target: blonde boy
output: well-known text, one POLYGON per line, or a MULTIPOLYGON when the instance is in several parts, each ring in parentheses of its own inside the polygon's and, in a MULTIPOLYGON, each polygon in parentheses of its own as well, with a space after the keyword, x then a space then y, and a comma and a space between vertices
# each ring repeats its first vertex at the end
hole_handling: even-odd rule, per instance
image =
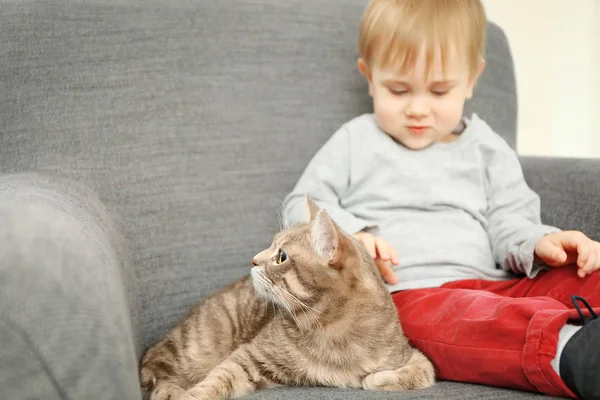
POLYGON ((516 153, 476 114, 464 119, 463 108, 485 66, 486 17, 480 0, 373 0, 367 5, 360 27, 358 67, 367 80, 375 112, 357 117, 342 126, 313 158, 295 187, 284 201, 286 223, 292 224, 302 219, 305 192, 318 202, 343 229, 353 234, 369 249, 394 298, 406 336, 434 362, 439 378, 509 387, 561 396, 596 398, 600 397, 600 350, 600 318, 585 320, 583 327, 566 323, 577 318, 583 298, 570 295, 585 296, 594 307, 600 306, 600 280, 594 272, 600 269, 600 244, 580 232, 560 230, 540 223, 539 197, 526 185, 516 153))

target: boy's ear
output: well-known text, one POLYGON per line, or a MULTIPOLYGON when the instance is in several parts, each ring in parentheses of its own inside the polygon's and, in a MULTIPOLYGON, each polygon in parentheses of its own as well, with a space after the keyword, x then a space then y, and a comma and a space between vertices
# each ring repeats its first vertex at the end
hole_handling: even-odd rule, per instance
POLYGON ((369 95, 373 96, 372 87, 372 74, 364 60, 360 57, 357 62, 359 71, 367 80, 369 87, 369 95))
POLYGON ((362 58, 359 58, 357 62, 359 71, 366 79, 370 81, 371 80, 371 76, 367 66, 365 62, 362 58))
POLYGON ((480 63, 475 73, 472 77, 470 83, 469 81, 469 85, 467 93, 467 99, 471 99, 473 97, 474 89, 476 85, 478 80, 483 72, 485 68, 486 62, 486 60, 482 58, 480 63))

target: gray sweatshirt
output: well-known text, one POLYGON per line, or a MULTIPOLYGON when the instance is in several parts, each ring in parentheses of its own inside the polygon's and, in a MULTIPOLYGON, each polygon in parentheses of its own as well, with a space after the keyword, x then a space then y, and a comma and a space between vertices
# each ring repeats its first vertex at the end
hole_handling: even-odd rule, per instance
POLYGON ((284 200, 284 219, 287 227, 304 218, 304 197, 307 192, 342 229, 351 234, 364 230, 384 239, 398 251, 400 264, 394 268, 399 283, 388 287, 390 291, 438 286, 451 281, 477 278, 499 280, 511 277, 511 272, 534 277, 544 266, 534 265, 534 249, 539 237, 559 229, 540 224, 540 197, 527 186, 515 151, 483 121, 475 115, 465 121, 466 127, 457 140, 450 143, 437 142, 422 150, 414 151, 399 144, 378 128, 373 114, 365 114, 344 124, 314 156, 293 190, 284 200))

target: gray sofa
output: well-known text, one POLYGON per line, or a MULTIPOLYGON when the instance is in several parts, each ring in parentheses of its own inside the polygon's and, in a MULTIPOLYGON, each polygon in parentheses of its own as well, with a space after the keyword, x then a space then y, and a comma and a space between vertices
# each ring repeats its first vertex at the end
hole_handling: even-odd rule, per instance
MULTIPOLYGON (((37 0, 0 0, 0 305, 0 398, 5 399, 140 399, 136 368, 141 352, 174 325, 195 301, 248 272, 252 256, 268 245, 278 226, 278 208, 312 155, 343 122, 370 109, 366 86, 356 67, 357 25, 366 0, 195 0, 37 0)), ((600 162, 591 160, 522 158, 527 181, 541 195, 544 221, 565 228, 578 228, 598 239, 600 162)), ((516 94, 511 55, 503 31, 490 23, 486 71, 467 112, 476 111, 514 146, 516 126, 516 94)), ((402 393, 380 393, 322 388, 298 389, 281 388, 250 395, 247 399, 494 399, 533 398, 535 394, 442 381, 428 391, 402 393)))

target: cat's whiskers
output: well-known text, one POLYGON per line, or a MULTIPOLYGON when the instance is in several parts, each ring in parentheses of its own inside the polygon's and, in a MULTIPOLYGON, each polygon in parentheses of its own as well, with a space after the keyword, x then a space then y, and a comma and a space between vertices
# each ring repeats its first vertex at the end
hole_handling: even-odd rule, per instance
POLYGON ((275 293, 274 288, 273 282, 260 271, 256 273, 256 277, 261 284, 262 288, 272 297, 271 301, 269 301, 273 306, 275 313, 275 306, 283 320, 283 316, 280 303, 276 301, 273 301, 275 297, 279 298, 281 302, 281 298, 275 293))
POLYGON ((289 296, 295 303, 303 309, 306 313, 310 315, 319 326, 323 331, 323 327, 319 320, 315 314, 316 313, 318 313, 318 311, 311 307, 307 305, 287 290, 286 289, 275 286, 276 289, 281 291, 285 296, 289 296))
POLYGON ((277 204, 277 208, 276 206, 278 219, 277 221, 278 225, 277 227, 279 232, 283 231, 285 226, 284 219, 284 208, 283 201, 279 200, 277 197, 273 196, 273 198, 277 204))
MULTIPOLYGON (((272 299, 267 303, 270 303, 273 309, 274 316, 277 312, 279 312, 280 315, 283 319, 283 317, 280 306, 272 299)), ((271 297, 275 297, 274 296, 272 289, 270 289, 270 290, 271 297)))
POLYGON ((273 315, 277 314, 276 313, 276 311, 274 302, 271 301, 266 303, 270 303, 273 310, 273 315))
POLYGON ((302 331, 302 326, 299 321, 296 314, 292 308, 286 300, 285 300, 280 291, 277 289, 281 289, 276 286, 272 286, 273 290, 273 292, 281 302, 281 303, 287 310, 295 322, 298 328, 302 331))
MULTIPOLYGON (((269 304, 270 302, 268 301, 264 301, 265 315, 268 315, 269 311, 268 312, 269 304)), ((273 311, 275 311, 274 308, 273 311)))
MULTIPOLYGON (((277 309, 279 313, 281 318, 283 319, 284 317, 281 308, 282 308, 281 304, 277 301, 272 301, 272 303, 277 309)), ((275 292, 271 289, 271 293, 273 297, 275 297, 277 296, 275 292)))
POLYGON ((315 314, 317 311, 310 307, 287 290, 278 286, 262 271, 257 269, 252 272, 253 279, 257 279, 260 284, 260 289, 267 293, 273 299, 272 303, 277 304, 277 307, 282 318, 281 307, 283 306, 290 315, 300 330, 303 331, 303 326, 295 310, 290 304, 291 301, 301 308, 304 313, 315 321, 315 322, 323 331, 323 326, 315 314))
POLYGON ((309 306, 307 306, 301 302, 300 301, 299 305, 304 308, 307 313, 312 317, 321 330, 325 330, 324 329, 318 318, 310 308, 305 308, 309 306))
POLYGON ((284 289, 281 290, 283 290, 289 295, 300 305, 307 310, 313 312, 317 313, 319 312, 315 309, 309 306, 305 303, 299 299, 294 295, 290 292, 284 289))
MULTIPOLYGON (((296 314, 292 308, 289 303, 282 294, 282 289, 275 285, 268 277, 261 273, 258 273, 257 276, 264 287, 272 294, 274 298, 278 299, 278 301, 274 301, 275 304, 276 302, 279 309, 280 309, 280 305, 284 307, 293 319, 297 326, 302 332, 302 326, 296 314)), ((285 290, 284 293, 290 294, 285 290)), ((282 318, 281 311, 279 310, 282 318)))

